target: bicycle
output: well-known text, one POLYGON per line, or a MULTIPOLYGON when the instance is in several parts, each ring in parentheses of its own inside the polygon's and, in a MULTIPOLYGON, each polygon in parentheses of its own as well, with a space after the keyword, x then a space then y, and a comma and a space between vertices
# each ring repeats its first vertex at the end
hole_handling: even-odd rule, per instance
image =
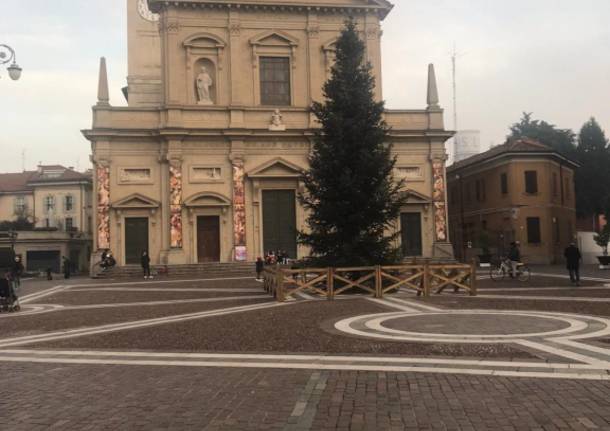
POLYGON ((494 281, 500 281, 504 279, 507 274, 512 278, 518 278, 516 279, 522 282, 525 282, 529 280, 531 275, 531 271, 528 265, 521 262, 517 264, 516 273, 516 277, 512 277, 512 268, 509 259, 502 259, 499 264, 495 265, 490 268, 490 278, 494 281))

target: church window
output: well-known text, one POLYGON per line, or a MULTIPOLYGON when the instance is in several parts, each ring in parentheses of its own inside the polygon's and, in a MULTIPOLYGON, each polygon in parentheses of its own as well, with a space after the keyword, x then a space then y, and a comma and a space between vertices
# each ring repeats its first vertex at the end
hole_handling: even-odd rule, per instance
POLYGON ((260 57, 260 78, 261 100, 261 105, 286 106, 291 104, 291 99, 290 95, 291 91, 290 78, 290 59, 286 57, 260 57))

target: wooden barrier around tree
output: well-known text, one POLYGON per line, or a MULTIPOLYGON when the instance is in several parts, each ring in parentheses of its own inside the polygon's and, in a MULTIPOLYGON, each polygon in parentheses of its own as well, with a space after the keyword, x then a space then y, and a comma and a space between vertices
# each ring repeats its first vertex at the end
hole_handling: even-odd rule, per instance
POLYGON ((325 297, 330 300, 337 296, 354 290, 368 294, 381 299, 386 294, 403 289, 414 291, 418 295, 429 296, 433 290, 435 294, 440 294, 448 287, 453 287, 456 292, 462 289, 472 296, 476 295, 476 264, 433 264, 425 261, 421 263, 414 262, 410 264, 387 266, 288 269, 280 266, 265 266, 263 274, 263 288, 278 300, 282 302, 298 293, 309 294, 325 297))

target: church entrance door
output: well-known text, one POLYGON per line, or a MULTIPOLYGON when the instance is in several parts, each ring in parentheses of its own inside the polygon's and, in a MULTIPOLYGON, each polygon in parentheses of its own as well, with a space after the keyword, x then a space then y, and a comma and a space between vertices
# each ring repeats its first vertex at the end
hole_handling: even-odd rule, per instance
POLYGON ((218 216, 199 216, 197 219, 197 254, 199 263, 212 262, 220 262, 220 220, 218 216))
POLYGON ((296 258, 297 253, 296 238, 296 203, 294 190, 263 190, 263 240, 264 252, 273 251, 285 251, 290 258, 296 258))
POLYGON ((143 251, 149 251, 148 234, 148 218, 144 217, 145 218, 125 218, 125 264, 141 264, 141 255, 143 251))
POLYGON ((422 256, 423 252, 422 247, 422 230, 420 213, 401 213, 401 234, 402 250, 403 256, 422 256))

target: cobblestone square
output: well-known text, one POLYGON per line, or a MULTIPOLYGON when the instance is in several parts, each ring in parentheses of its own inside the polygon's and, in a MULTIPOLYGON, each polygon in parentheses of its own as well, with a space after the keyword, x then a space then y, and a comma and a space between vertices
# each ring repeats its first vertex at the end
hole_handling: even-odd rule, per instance
POLYGON ((579 289, 567 287, 563 278, 536 276, 531 285, 481 281, 479 297, 448 293, 421 300, 406 290, 381 299, 350 295, 329 301, 305 295, 281 305, 263 292, 261 284, 250 278, 207 280, 156 280, 145 282, 76 280, 61 285, 32 281, 24 283, 21 313, 0 315, 0 369, 5 379, 0 388, 0 428, 14 430, 52 429, 71 430, 93 429, 320 430, 424 430, 610 429, 610 297, 610 280, 592 280, 579 289))

